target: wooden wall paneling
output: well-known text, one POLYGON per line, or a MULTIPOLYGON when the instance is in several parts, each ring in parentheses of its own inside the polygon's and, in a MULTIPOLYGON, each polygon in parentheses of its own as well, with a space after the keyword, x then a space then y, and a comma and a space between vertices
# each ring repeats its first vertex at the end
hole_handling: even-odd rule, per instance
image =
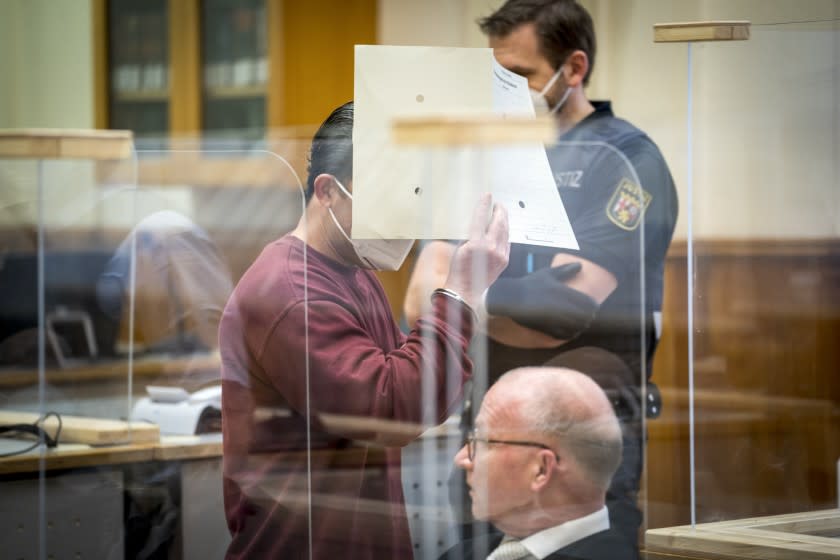
MULTIPOLYGON (((695 316, 696 448, 698 521, 809 510, 836 505, 836 462, 840 454, 840 395, 837 372, 840 362, 840 241, 831 239, 782 241, 752 240, 701 242, 695 246, 695 316), (722 412, 752 415, 748 418, 732 417, 732 422, 746 422, 744 430, 721 432, 714 420, 722 412)), ((674 425, 687 411, 686 381, 687 357, 685 251, 675 244, 666 263, 664 334, 654 362, 654 380, 665 392, 663 416, 652 422, 645 478, 649 528, 688 522, 689 472, 687 468, 687 436, 674 425)))
POLYGON ((282 125, 293 125, 321 123, 334 108, 353 99, 353 84, 354 44, 372 44, 376 42, 377 0, 310 0, 306 2, 288 0, 283 2, 282 25, 283 49, 282 112, 282 125))
POLYGON ((109 102, 108 57, 107 8, 106 4, 107 0, 92 0, 91 6, 92 18, 93 66, 94 86, 93 90, 94 118, 94 125, 96 129, 107 129, 109 125, 109 102))
POLYGON ((663 392, 663 405, 661 417, 647 422, 649 438, 646 448, 645 466, 641 502, 645 504, 645 522, 648 527, 658 527, 680 525, 690 522, 689 501, 689 442, 687 432, 687 409, 674 402, 673 394, 687 394, 688 371, 687 294, 687 262, 684 254, 676 254, 672 252, 666 261, 663 300, 663 332, 654 357, 652 379, 663 392))
POLYGON ((285 56, 286 50, 286 38, 284 34, 284 12, 283 8, 284 0, 266 0, 266 21, 268 45, 268 76, 266 106, 266 122, 269 129, 282 126, 285 122, 285 95, 284 84, 289 78, 286 74, 285 56))
MULTIPOLYGON (((734 448, 715 452, 709 447, 713 443, 705 440, 698 447, 698 463, 710 470, 723 471, 723 465, 728 464, 730 515, 786 513, 827 503, 834 484, 809 488, 808 480, 829 479, 833 462, 821 458, 818 449, 809 449, 809 432, 825 432, 826 426, 819 424, 819 402, 838 402, 825 392, 828 371, 837 371, 837 351, 817 348, 817 338, 824 302, 819 280, 830 267, 830 260, 808 255, 704 255, 699 259, 698 282, 706 285, 697 291, 710 294, 708 308, 701 306, 704 326, 695 337, 707 351, 707 356, 697 355, 698 360, 713 358, 723 365, 722 376, 711 379, 697 378, 706 387, 727 388, 766 397, 765 416, 777 426, 774 432, 761 432, 734 448), (779 410, 773 406, 773 398, 780 396, 802 399, 803 406, 794 410, 779 410), (733 492, 739 487, 752 489, 742 494, 733 492)), ((699 496, 710 495, 698 487, 699 496)))
POLYGON ((169 111, 170 133, 174 135, 193 136, 199 133, 201 129, 202 102, 201 75, 201 33, 199 0, 168 0, 169 31, 169 88, 170 96, 169 111))

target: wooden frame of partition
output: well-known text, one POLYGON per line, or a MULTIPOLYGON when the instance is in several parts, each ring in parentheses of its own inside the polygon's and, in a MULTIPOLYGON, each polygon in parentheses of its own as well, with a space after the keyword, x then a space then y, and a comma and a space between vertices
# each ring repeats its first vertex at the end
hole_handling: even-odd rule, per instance
POLYGON ((699 524, 694 527, 686 526, 650 530, 646 532, 645 545, 646 550, 688 555, 693 558, 729 559, 796 560, 804 558, 829 560, 840 559, 840 509, 827 510, 699 524))

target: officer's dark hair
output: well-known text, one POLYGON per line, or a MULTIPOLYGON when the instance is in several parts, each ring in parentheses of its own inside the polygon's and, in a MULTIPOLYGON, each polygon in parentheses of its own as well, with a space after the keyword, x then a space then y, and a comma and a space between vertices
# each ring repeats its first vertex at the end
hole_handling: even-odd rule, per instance
POLYGON ((307 203, 311 200, 314 194, 314 181, 317 176, 324 173, 334 175, 345 185, 352 177, 352 162, 353 158, 352 141, 352 136, 354 113, 354 103, 350 101, 335 109, 320 126, 313 139, 308 160, 308 174, 305 198, 307 203))
POLYGON ((587 86, 595 63, 596 43, 593 20, 587 10, 574 0, 509 0, 490 16, 477 20, 481 30, 490 37, 505 37, 521 24, 534 23, 541 52, 556 70, 574 50, 581 50, 588 56, 589 68, 583 82, 587 86))

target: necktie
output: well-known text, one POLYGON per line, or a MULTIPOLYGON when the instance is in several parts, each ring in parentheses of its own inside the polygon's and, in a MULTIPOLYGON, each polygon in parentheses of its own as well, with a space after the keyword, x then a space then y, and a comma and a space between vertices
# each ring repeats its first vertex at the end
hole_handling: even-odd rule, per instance
POLYGON ((533 558, 523 544, 518 540, 506 536, 501 543, 487 558, 487 560, 517 560, 529 558, 533 558))

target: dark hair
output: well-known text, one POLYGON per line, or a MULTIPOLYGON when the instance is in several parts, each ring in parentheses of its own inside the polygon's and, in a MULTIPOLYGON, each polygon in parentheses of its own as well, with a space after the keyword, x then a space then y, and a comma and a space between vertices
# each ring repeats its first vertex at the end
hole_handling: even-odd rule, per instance
POLYGON ((350 101, 335 109, 320 126, 313 139, 308 160, 308 175, 305 199, 308 204, 314 193, 314 182, 316 177, 323 173, 332 174, 345 184, 352 176, 352 136, 354 113, 354 103, 350 101))
POLYGON ((587 85, 595 63, 596 41, 593 22, 589 13, 574 0, 508 0, 495 12, 477 22, 484 33, 492 37, 504 37, 523 24, 534 23, 541 52, 556 70, 574 50, 581 50, 588 56, 589 66, 583 85, 587 85))

